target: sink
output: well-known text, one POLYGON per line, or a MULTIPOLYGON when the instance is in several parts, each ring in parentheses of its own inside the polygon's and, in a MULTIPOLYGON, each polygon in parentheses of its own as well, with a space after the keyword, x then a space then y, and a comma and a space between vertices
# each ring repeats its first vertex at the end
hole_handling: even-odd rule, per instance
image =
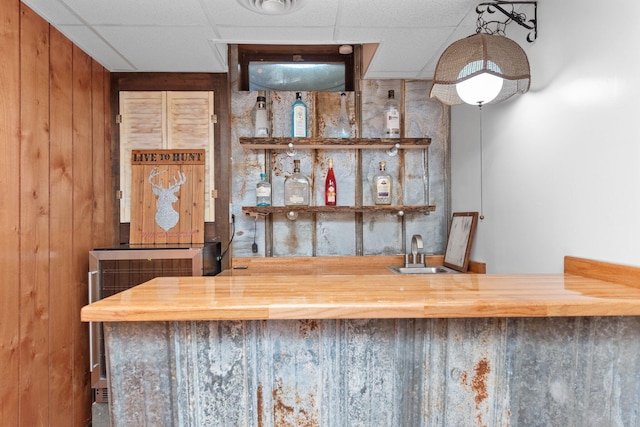
POLYGON ((442 266, 424 267, 411 267, 393 266, 389 266, 388 269, 398 274, 422 274, 457 273, 457 271, 442 266))

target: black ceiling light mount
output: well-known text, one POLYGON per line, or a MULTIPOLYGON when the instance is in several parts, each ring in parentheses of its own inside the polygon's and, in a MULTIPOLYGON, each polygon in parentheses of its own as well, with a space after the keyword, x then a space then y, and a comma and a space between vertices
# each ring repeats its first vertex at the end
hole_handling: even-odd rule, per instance
POLYGON ((526 29, 531 30, 527 36, 527 40, 530 44, 537 39, 537 1, 521 1, 517 2, 501 1, 494 2, 481 3, 475 8, 478 15, 476 33, 482 32, 488 34, 496 34, 506 36, 505 31, 507 25, 513 22, 526 29), (533 9, 532 14, 533 18, 528 18, 526 14, 516 10, 516 6, 531 6, 533 9), (498 17, 492 16, 499 11, 503 15, 502 19, 498 19, 498 17))
POLYGON ((530 69, 527 56, 518 43, 506 37, 504 33, 507 25, 514 22, 530 31, 526 41, 533 42, 537 37, 537 2, 533 1, 510 2, 504 1, 479 3, 475 10, 478 14, 476 34, 453 43, 443 52, 437 64, 430 96, 438 99, 449 106, 464 103, 475 105, 481 105, 500 102, 516 94, 528 92, 530 85, 530 69), (533 18, 529 18, 517 9, 533 6, 533 18), (498 13, 502 19, 495 18, 498 13))

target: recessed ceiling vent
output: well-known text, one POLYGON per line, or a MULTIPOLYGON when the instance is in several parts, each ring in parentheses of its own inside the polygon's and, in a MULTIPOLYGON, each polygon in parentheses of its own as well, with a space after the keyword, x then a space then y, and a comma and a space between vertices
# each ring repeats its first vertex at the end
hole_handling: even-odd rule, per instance
POLYGON ((258 13, 272 15, 284 15, 298 10, 303 4, 303 0, 238 0, 239 3, 250 10, 258 13))

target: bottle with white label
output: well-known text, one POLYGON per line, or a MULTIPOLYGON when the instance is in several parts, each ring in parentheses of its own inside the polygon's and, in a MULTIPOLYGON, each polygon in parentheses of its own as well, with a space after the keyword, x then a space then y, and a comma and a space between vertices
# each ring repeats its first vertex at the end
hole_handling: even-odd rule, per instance
POLYGON ((267 173, 260 173, 261 180, 256 184, 256 206, 271 206, 271 185, 267 178, 267 173))
POLYGON ((296 206, 294 205, 308 206, 310 202, 310 182, 308 178, 300 172, 300 160, 294 160, 294 173, 285 179, 284 186, 284 204, 288 206, 296 206))
POLYGON ((350 138, 351 134, 351 126, 347 115, 346 104, 346 95, 343 91, 341 94, 341 108, 340 113, 337 124, 337 138, 350 138))
POLYGON ((299 137, 304 138, 308 137, 308 111, 307 106, 302 100, 301 93, 297 91, 296 95, 296 99, 292 106, 292 137, 299 137))
POLYGON ((388 90, 388 99, 384 106, 384 123, 385 129, 384 134, 384 138, 400 138, 400 112, 397 100, 395 99, 394 90, 388 90))
POLYGON ((391 177, 386 171, 386 163, 382 160, 379 164, 379 171, 373 178, 373 193, 374 203, 377 205, 391 205, 391 196, 392 182, 391 177))
POLYGON ((266 97, 264 91, 260 91, 257 98, 255 115, 254 130, 254 137, 269 137, 269 125, 267 112, 266 107, 266 97))

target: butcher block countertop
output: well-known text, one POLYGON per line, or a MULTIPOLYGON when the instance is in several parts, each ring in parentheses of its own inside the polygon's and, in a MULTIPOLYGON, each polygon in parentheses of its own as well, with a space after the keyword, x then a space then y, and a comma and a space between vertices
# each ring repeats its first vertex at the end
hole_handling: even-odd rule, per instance
MULTIPOLYGON (((216 277, 167 277, 157 278, 82 308, 81 321, 119 322, 124 321, 249 320, 292 319, 407 318, 529 317, 640 315, 640 268, 617 265, 570 257, 565 257, 565 274, 455 274, 399 275, 386 269, 389 262, 402 257, 329 257, 319 264, 319 257, 287 259, 288 268, 282 258, 275 261, 272 270, 265 264, 270 258, 233 259, 233 268, 216 277)), ((475 264, 482 270, 483 264, 475 264)))

